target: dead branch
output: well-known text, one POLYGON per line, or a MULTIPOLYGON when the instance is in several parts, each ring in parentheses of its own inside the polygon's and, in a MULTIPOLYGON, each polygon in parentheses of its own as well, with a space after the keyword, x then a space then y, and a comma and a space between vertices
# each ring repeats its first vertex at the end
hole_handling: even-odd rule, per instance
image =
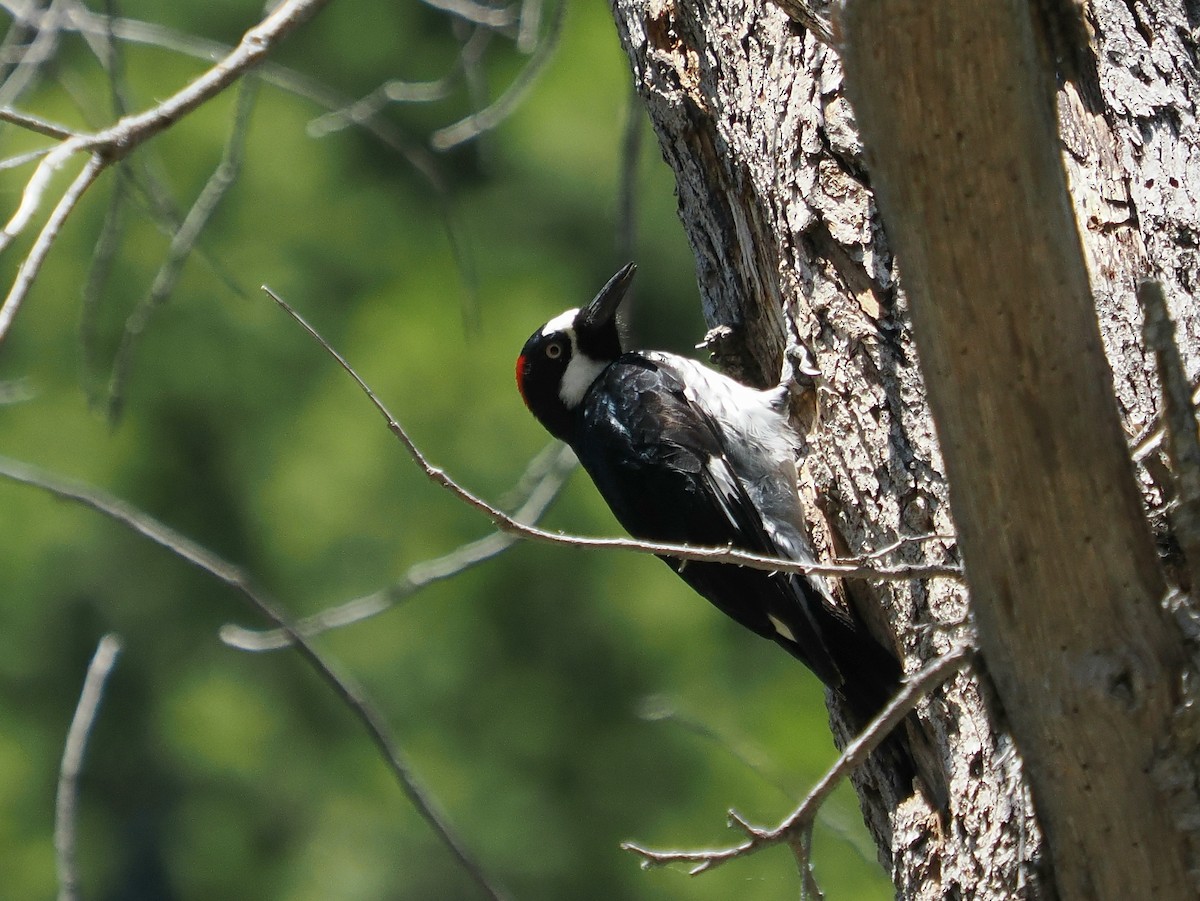
POLYGON ((23 462, 0 457, 0 476, 44 491, 58 498, 82 505, 103 515, 144 537, 232 589, 264 617, 286 632, 302 657, 352 712, 370 737, 410 802, 461 867, 487 897, 499 899, 506 897, 486 873, 481 864, 465 846, 411 770, 380 712, 351 677, 339 671, 295 626, 277 603, 257 589, 240 569, 209 550, 123 501, 97 489, 52 475, 23 462))
POLYGON ((911 677, 896 696, 845 749, 838 759, 796 809, 775 828, 753 826, 734 810, 728 813, 730 825, 747 835, 747 840, 733 847, 687 851, 663 851, 650 849, 631 842, 622 843, 621 847, 641 857, 644 869, 682 862, 692 864, 690 875, 699 875, 729 861, 750 855, 778 844, 790 845, 805 869, 809 836, 817 811, 840 782, 856 769, 930 692, 968 664, 975 654, 973 646, 962 645, 931 662, 911 677))
POLYGON ((559 0, 551 16, 546 34, 542 37, 529 61, 499 98, 488 106, 451 125, 434 132, 431 138, 431 144, 435 149, 445 151, 472 140, 485 132, 495 128, 511 115, 532 86, 557 47, 565 15, 566 1, 559 0))
POLYGON ((102 637, 89 665, 76 709, 65 742, 56 795, 54 840, 59 888, 58 901, 76 901, 80 897, 76 853, 76 816, 78 797, 78 784, 88 740, 99 709, 106 681, 115 663, 122 646, 119 636, 110 633, 102 637))
POLYGON ((43 159, 27 184, 17 209, 0 235, 0 252, 25 229, 39 208, 52 177, 76 152, 90 153, 88 163, 63 196, 21 267, 6 300, 0 308, 0 342, 4 338, 60 228, 83 194, 103 170, 228 87, 248 71, 261 63, 280 41, 323 8, 331 0, 285 0, 245 34, 237 47, 191 83, 149 110, 121 117, 114 125, 94 133, 76 133, 67 138, 43 159))
POLYGON ((129 315, 112 366, 107 404, 109 420, 115 424, 120 418, 137 342, 154 312, 172 293, 183 271, 184 265, 200 238, 202 232, 222 199, 232 186, 241 169, 244 148, 257 89, 257 82, 249 77, 240 87, 232 124, 221 160, 172 236, 167 255, 158 270, 147 294, 129 315))
MULTIPOLYGON (((498 530, 491 534, 462 546, 443 556, 418 563, 409 568, 400 582, 385 589, 340 604, 298 621, 296 629, 309 636, 354 624, 383 613, 430 584, 450 578, 495 557, 517 542, 517 536, 498 530)), ((556 497, 563 483, 576 466, 575 454, 564 445, 551 445, 548 453, 539 454, 527 469, 526 476, 535 469, 541 472, 527 492, 527 496, 513 515, 516 520, 527 523, 536 523, 556 497)), ((227 623, 219 632, 221 640, 232 647, 247 651, 268 651, 291 646, 290 637, 282 630, 253 630, 227 623)))

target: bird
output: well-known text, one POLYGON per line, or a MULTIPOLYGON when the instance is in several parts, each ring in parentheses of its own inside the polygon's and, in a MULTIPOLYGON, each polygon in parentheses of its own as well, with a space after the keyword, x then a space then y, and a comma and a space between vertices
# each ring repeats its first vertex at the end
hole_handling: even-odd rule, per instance
MULTIPOLYGON (((798 493, 794 447, 799 443, 787 417, 789 388, 786 382, 767 390, 754 389, 692 359, 663 351, 626 351, 616 316, 637 269, 630 262, 612 276, 590 303, 550 319, 529 337, 516 360, 516 382, 527 408, 552 436, 568 444, 619 522, 635 538, 655 542, 735 549, 812 565, 815 559, 798 493)), ((903 671, 896 657, 879 643, 852 609, 836 600, 826 580, 817 575, 775 571, 661 555, 661 559, 700 595, 742 626, 775 643, 803 663, 846 704, 856 728, 862 728, 887 704, 899 687, 903 671)), ((913 765, 901 742, 890 739, 892 764, 901 781, 912 779, 913 765)))

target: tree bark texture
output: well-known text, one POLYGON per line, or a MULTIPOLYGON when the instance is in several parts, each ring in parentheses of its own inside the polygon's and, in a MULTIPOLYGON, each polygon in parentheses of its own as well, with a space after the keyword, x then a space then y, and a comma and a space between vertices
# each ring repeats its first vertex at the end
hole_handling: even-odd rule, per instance
MULTIPOLYGON (((814 410, 801 417, 806 436, 800 488, 811 512, 814 538, 827 555, 866 555, 907 536, 954 536, 946 477, 912 335, 909 304, 875 204, 870 173, 844 86, 839 54, 767 1, 613 0, 617 26, 666 159, 676 173, 681 216, 695 252, 703 309, 711 326, 725 326, 714 348, 716 360, 756 385, 774 381, 786 343, 810 350, 820 372, 814 410)), ((1192 298, 1200 256, 1200 153, 1192 97, 1200 97, 1195 60, 1197 7, 1158 0, 1099 0, 1085 9, 1089 41, 1078 73, 1057 85, 1060 146, 1118 406, 1128 435, 1150 422, 1159 406, 1154 361, 1142 345, 1134 284, 1151 274, 1164 282, 1191 375, 1200 365, 1200 314, 1192 298)), ((926 703, 919 713, 950 792, 950 816, 943 822, 919 796, 897 803, 868 772, 857 782, 864 812, 902 898, 1057 898, 1054 870, 1023 763, 985 675, 962 675, 926 703)), ((959 642, 967 612, 966 589, 948 579, 925 584, 865 583, 846 586, 852 601, 911 668, 959 642)), ((1178 823, 1195 812, 1196 759, 1166 733, 1149 740, 1174 755, 1172 797, 1164 800, 1178 823)), ((957 559, 957 542, 949 538, 902 545, 892 561, 957 559)), ((1042 33, 1072 4, 1049 3, 1033 26, 1042 33)), ((1143 500, 1155 506, 1165 499, 1158 485, 1142 471, 1143 500)))
POLYGON ((1196 897, 1186 872, 1186 845, 1154 780, 1160 744, 1171 732, 1183 661, 1180 634, 1167 619, 1163 578, 1115 402, 1057 140, 1054 90, 1026 0, 868 0, 847 6, 841 22, 848 91, 868 148, 878 203, 896 249, 950 483, 950 495, 982 650, 1025 763, 1061 897, 1069 899, 1147 897, 1184 900, 1196 897))

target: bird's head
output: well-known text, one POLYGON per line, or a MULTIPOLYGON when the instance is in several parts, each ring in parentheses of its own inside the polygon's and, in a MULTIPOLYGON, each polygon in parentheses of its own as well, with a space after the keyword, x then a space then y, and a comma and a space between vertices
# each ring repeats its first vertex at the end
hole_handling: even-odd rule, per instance
POLYGON ((605 367, 623 353, 616 318, 616 312, 635 274, 636 266, 630 262, 614 275, 586 307, 566 311, 545 324, 528 339, 516 361, 516 383, 528 408, 550 433, 561 440, 567 440, 570 433, 574 414, 589 388, 605 367))

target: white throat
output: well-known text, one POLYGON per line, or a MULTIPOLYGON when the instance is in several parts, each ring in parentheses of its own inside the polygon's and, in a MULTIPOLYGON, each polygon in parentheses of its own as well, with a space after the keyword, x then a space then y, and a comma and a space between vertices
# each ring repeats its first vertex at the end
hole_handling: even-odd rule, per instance
POLYGON ((561 381, 559 395, 560 399, 567 408, 572 410, 578 407, 588 390, 605 368, 607 364, 595 360, 580 352, 575 344, 574 332, 568 332, 572 345, 572 354, 561 381))

